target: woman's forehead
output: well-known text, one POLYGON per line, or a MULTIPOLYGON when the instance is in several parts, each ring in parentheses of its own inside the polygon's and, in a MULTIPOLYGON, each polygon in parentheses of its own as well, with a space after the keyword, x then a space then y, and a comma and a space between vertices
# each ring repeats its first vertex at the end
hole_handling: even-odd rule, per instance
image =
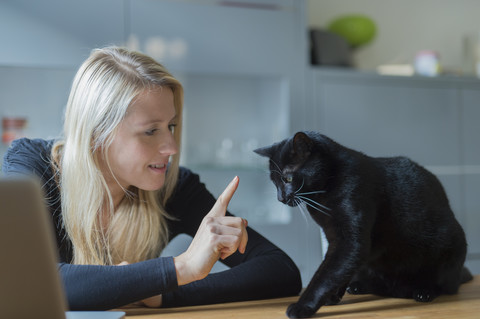
POLYGON ((129 118, 139 125, 147 124, 152 122, 165 121, 169 121, 176 116, 173 93, 171 89, 167 87, 158 87, 160 88, 146 90, 140 93, 132 102, 127 111, 125 119, 129 118))

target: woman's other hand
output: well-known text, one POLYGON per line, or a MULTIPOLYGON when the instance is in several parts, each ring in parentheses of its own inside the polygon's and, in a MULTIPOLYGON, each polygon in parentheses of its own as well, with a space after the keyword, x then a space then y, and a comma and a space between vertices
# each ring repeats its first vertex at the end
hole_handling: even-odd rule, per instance
POLYGON ((175 267, 176 267, 178 285, 182 285, 205 278, 208 275, 216 261, 220 258, 225 259, 237 251, 244 253, 246 248, 248 238, 246 230, 247 222, 239 217, 225 216, 228 205, 239 184, 239 180, 236 176, 230 183, 219 197, 210 211, 204 218, 200 226, 187 251, 174 258, 175 267))

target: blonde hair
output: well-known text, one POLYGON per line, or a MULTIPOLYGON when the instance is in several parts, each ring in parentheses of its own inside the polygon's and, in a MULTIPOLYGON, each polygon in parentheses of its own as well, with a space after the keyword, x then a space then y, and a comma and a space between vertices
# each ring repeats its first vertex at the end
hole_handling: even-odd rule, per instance
POLYGON ((99 156, 103 156, 109 167, 107 153, 117 127, 123 119, 130 104, 143 91, 160 87, 170 88, 174 95, 174 103, 178 120, 174 135, 175 142, 180 146, 181 122, 183 99, 183 89, 181 84, 160 64, 148 56, 116 47, 93 50, 90 56, 80 67, 74 79, 66 108, 64 128, 64 139, 56 143, 52 150, 53 165, 58 168, 63 221, 66 232, 73 245, 73 264, 84 264, 113 265, 125 261, 132 263, 157 257, 168 241, 168 231, 166 223, 167 214, 164 208, 176 185, 179 167, 179 153, 172 156, 163 188, 158 191, 146 191, 131 187, 126 197, 115 210, 112 198, 99 166, 99 156), (107 213, 109 221, 107 230, 102 223, 102 213, 107 213))

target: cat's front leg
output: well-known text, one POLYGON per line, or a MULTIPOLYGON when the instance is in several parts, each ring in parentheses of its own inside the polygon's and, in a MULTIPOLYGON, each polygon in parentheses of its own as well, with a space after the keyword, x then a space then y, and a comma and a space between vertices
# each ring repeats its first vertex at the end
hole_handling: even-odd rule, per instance
POLYGON ((334 303, 338 303, 344 295, 347 285, 364 262, 364 258, 368 253, 369 242, 366 235, 362 236, 362 231, 358 229, 348 233, 335 232, 341 236, 330 236, 328 250, 324 260, 312 278, 309 284, 297 302, 289 306, 287 310, 287 316, 290 318, 308 318, 315 314, 321 306, 334 303), (358 240, 361 236, 363 240, 358 240))
POLYGON ((309 318, 315 314, 322 305, 330 305, 339 303, 346 290, 345 285, 342 285, 340 289, 333 288, 329 288, 329 285, 316 287, 317 281, 312 280, 309 285, 296 303, 289 305, 286 313, 289 318, 309 318))
POLYGON ((304 305, 297 303, 293 303, 287 308, 286 315, 290 318, 308 318, 312 316, 316 313, 317 309, 314 305, 304 305))
MULTIPOLYGON (((289 305, 286 313, 289 318, 308 318, 314 315, 323 304, 319 305, 315 304, 316 303, 301 301, 299 299, 299 302, 289 305)), ((324 305, 333 305, 338 304, 341 300, 346 290, 345 286, 338 290, 335 294, 331 294, 329 298, 325 301, 324 305)))
POLYGON ((309 318, 315 314, 321 306, 337 304, 341 301, 346 289, 346 285, 338 285, 337 280, 328 280, 322 281, 318 277, 320 271, 320 267, 303 293, 297 302, 290 305, 289 306, 286 313, 289 318, 309 318))
POLYGON ((354 265, 349 263, 348 258, 345 262, 338 252, 331 255, 327 254, 327 256, 314 275, 308 286, 300 297, 297 303, 291 304, 288 308, 286 313, 289 318, 308 318, 315 314, 321 306, 325 305, 338 303, 344 295, 346 287, 353 274, 354 265))
POLYGON ((346 285, 342 287, 336 293, 332 295, 331 294, 330 300, 324 305, 335 305, 339 303, 343 297, 347 289, 347 285, 346 285))

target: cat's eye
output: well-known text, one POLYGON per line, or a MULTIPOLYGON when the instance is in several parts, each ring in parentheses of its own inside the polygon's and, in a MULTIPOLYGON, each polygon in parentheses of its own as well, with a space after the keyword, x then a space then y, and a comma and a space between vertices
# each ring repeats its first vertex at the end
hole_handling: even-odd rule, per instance
POLYGON ((286 183, 291 183, 293 181, 293 177, 291 176, 287 176, 283 178, 283 181, 286 183))

